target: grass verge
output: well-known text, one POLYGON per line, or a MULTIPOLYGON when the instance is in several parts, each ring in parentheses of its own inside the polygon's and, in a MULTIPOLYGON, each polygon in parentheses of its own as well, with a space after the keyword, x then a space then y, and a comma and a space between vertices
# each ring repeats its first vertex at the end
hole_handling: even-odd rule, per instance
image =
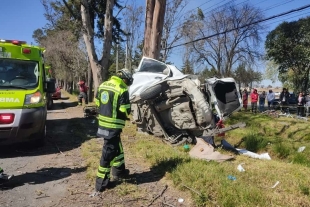
MULTIPOLYGON (((159 139, 149 135, 137 134, 135 126, 129 123, 125 126, 122 137, 126 157, 137 160, 141 165, 148 164, 152 172, 168 181, 173 183, 175 187, 182 191, 186 191, 190 193, 195 206, 221 206, 225 207, 238 206, 310 206, 309 184, 310 180, 310 125, 306 122, 289 118, 274 118, 264 115, 238 112, 225 123, 229 125, 242 121, 247 123, 247 127, 243 129, 237 129, 226 134, 225 139, 233 145, 259 153, 268 152, 273 160, 261 160, 239 155, 232 161, 220 163, 193 159, 183 150, 183 146, 177 147, 172 147, 165 144, 159 139), (246 172, 238 172, 237 167, 241 163, 246 172), (297 151, 302 146, 306 148, 301 152, 297 151), (229 176, 235 176, 235 180, 228 179, 229 176)), ((87 176, 93 183, 100 158, 102 145, 95 139, 89 139, 82 144, 82 153, 88 164, 87 176)), ((127 196, 140 197, 144 192, 134 184, 125 182, 114 189, 119 196, 127 196)))

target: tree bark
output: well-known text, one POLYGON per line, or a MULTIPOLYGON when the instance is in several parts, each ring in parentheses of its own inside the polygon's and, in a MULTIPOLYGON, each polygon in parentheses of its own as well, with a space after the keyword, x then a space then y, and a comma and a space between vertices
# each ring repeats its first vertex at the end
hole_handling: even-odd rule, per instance
POLYGON ((90 65, 92 70, 93 78, 95 89, 95 94, 99 85, 102 81, 103 80, 102 75, 102 66, 99 64, 97 56, 95 51, 94 40, 94 33, 91 22, 89 11, 89 7, 88 0, 82 0, 81 3, 81 14, 83 29, 82 27, 83 33, 83 38, 85 43, 88 56, 90 65))
POLYGON ((102 58, 100 62, 102 67, 102 76, 103 80, 106 80, 108 77, 108 71, 109 61, 112 43, 112 38, 113 18, 113 14, 114 0, 107 0, 106 3, 105 23, 104 30, 104 34, 103 53, 102 58))
POLYGON ((145 56, 150 57, 151 43, 151 34, 152 30, 153 18, 155 3, 156 0, 146 0, 146 8, 145 25, 144 37, 143 54, 145 56))
POLYGON ((88 91, 88 95, 87 93, 88 97, 88 101, 91 102, 93 101, 93 92, 92 94, 93 86, 93 81, 92 74, 92 70, 89 64, 88 67, 88 76, 87 74, 88 80, 87 79, 89 89, 88 91))
POLYGON ((166 0, 156 0, 156 2, 154 10, 153 21, 152 25, 151 44, 151 48, 150 53, 151 51, 151 57, 155 59, 159 59, 160 57, 161 46, 161 42, 163 27, 165 14, 166 6, 166 0))

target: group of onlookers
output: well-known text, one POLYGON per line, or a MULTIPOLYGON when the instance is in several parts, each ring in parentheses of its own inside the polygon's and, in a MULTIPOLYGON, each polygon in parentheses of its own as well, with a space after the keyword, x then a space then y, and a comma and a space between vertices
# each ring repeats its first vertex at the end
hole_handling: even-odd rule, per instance
MULTIPOLYGON (((265 101, 266 97, 265 91, 264 91, 260 94, 258 94, 257 89, 253 89, 253 91, 250 95, 251 101, 251 111, 252 113, 256 113, 257 111, 257 102, 259 102, 259 110, 262 111, 264 110, 265 101)), ((245 88, 242 93, 243 106, 244 110, 247 110, 248 106, 248 92, 245 88)))
MULTIPOLYGON (((264 90, 259 94, 258 95, 257 89, 253 89, 252 93, 250 94, 251 102, 251 112, 253 113, 257 113, 257 108, 262 113, 265 109, 265 102, 267 101, 268 110, 273 109, 274 109, 274 105, 276 98, 276 96, 274 92, 270 89, 268 93, 267 94, 264 90)), ((305 93, 301 92, 300 92, 297 98, 297 115, 300 116, 304 116, 305 108, 306 104, 307 106, 307 100, 309 104, 310 103, 305 93)), ((281 107, 281 109, 285 114, 289 109, 289 100, 291 96, 287 89, 283 88, 282 92, 280 94, 279 99, 279 103, 281 107)), ((242 93, 243 108, 246 110, 248 109, 248 99, 249 95, 247 89, 244 89, 242 93)))

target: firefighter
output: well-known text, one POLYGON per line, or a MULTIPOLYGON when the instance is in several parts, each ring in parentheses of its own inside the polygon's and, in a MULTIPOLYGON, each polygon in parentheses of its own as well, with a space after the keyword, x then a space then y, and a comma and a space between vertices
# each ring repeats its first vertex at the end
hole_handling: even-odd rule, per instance
POLYGON ((110 181, 110 173, 114 181, 125 176, 129 175, 129 170, 125 168, 124 158, 124 154, 120 137, 121 132, 130 113, 130 106, 128 89, 127 87, 131 85, 133 81, 131 73, 126 69, 123 69, 118 72, 116 76, 112 76, 109 80, 104 82, 99 86, 95 100, 97 105, 99 114, 98 119, 98 127, 97 136, 104 138, 104 144, 102 150, 102 154, 99 167, 97 173, 95 187, 97 192, 102 192, 107 188, 110 181))

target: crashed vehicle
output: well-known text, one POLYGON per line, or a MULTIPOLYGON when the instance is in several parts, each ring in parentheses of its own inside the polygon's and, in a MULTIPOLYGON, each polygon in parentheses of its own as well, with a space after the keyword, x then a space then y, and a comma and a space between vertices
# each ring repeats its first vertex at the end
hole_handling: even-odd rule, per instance
POLYGON ((172 145, 179 145, 185 143, 195 143, 196 137, 205 136, 213 136, 235 128, 241 127, 242 124, 232 125, 227 128, 219 129, 217 122, 222 121, 234 112, 241 109, 242 101, 235 82, 233 78, 221 78, 223 79, 214 78, 206 79, 204 83, 201 83, 196 75, 188 75, 184 74, 174 66, 149 58, 143 57, 138 67, 133 75, 133 83, 129 88, 129 93, 133 118, 133 122, 137 125, 139 131, 155 135, 157 137, 162 137, 165 142, 172 145))

